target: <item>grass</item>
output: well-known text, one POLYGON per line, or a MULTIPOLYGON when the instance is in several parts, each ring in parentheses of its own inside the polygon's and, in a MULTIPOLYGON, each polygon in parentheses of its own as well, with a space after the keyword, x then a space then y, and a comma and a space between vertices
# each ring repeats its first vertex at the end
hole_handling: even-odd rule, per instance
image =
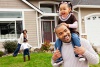
MULTIPOLYGON (((0 67, 52 67, 51 63, 51 59, 52 55, 51 53, 31 53, 31 60, 29 61, 23 62, 23 58, 22 54, 20 54, 16 57, 9 56, 3 57, 0 58, 0 67)), ((90 67, 100 67, 100 63, 96 65, 90 65, 90 67)), ((26 57, 27 59, 29 58, 27 57, 26 57)))
MULTIPOLYGON (((23 58, 22 54, 20 54, 16 57, 9 56, 0 58, 0 67, 52 67, 51 64, 51 58, 52 54, 48 53, 31 53, 31 60, 29 61, 23 62, 23 58)), ((28 59, 27 55, 26 58, 27 59, 28 59)))

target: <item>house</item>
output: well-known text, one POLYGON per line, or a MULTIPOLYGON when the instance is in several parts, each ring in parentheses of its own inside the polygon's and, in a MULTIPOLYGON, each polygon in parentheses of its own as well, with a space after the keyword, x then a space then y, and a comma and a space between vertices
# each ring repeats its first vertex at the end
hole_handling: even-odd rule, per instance
MULTIPOLYGON (((57 10, 58 12, 58 5, 61 0, 0 0, 0 45, 2 49, 2 42, 4 42, 6 40, 16 40, 18 39, 20 34, 23 29, 27 29, 29 37, 29 42, 32 46, 36 48, 40 48, 42 44, 45 40, 49 40, 53 45, 54 43, 57 38, 53 30, 55 29, 53 28, 57 25, 58 15, 57 10)), ((66 1, 71 1, 73 4, 73 11, 75 14, 77 18, 79 23, 79 27, 78 29, 80 33, 80 37, 82 37, 87 38, 90 42, 95 43, 100 43, 99 41, 100 39, 100 35, 99 37, 100 32, 99 27, 100 29, 100 8, 100 1, 98 0, 94 3, 94 1, 92 0, 68 0, 66 1)))
POLYGON ((74 12, 77 13, 78 20, 79 24, 79 30, 81 37, 84 37, 89 40, 92 44, 96 45, 100 45, 99 42, 100 44, 100 38, 99 33, 100 35, 100 29, 99 31, 100 27, 99 24, 100 26, 100 1, 98 0, 96 0, 94 3, 94 0, 73 0, 73 5, 74 5, 73 9, 74 7, 74 12))

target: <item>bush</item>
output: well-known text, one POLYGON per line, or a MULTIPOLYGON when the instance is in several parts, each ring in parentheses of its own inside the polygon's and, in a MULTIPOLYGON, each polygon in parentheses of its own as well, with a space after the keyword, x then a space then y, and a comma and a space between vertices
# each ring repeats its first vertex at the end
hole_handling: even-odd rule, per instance
POLYGON ((45 40, 44 45, 43 43, 40 49, 42 51, 48 51, 49 50, 51 45, 49 40, 45 40))
POLYGON ((3 42, 3 46, 7 52, 8 53, 13 53, 17 46, 17 41, 16 40, 14 41, 8 41, 10 40, 3 42))
POLYGON ((1 50, 0 52, 0 56, 1 58, 4 54, 1 50))

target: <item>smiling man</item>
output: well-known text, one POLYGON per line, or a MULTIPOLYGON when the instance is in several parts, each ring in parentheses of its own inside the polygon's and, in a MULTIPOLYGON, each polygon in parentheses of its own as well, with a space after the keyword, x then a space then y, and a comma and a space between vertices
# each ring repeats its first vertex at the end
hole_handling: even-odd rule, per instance
POLYGON ((89 67, 89 62, 91 64, 95 64, 99 63, 99 57, 97 53, 95 52, 90 44, 86 39, 80 38, 80 41, 82 46, 81 47, 77 47, 77 45, 74 49, 71 42, 71 35, 70 30, 64 25, 60 24, 56 26, 55 31, 56 34, 59 39, 63 42, 61 47, 62 47, 61 51, 63 52, 61 54, 59 50, 55 50, 53 56, 52 57, 52 61, 51 62, 53 67, 60 67, 62 64, 62 67, 89 67), (76 58, 74 54, 74 53, 82 55, 87 59, 83 62, 78 61, 79 58, 76 58), (64 62, 59 63, 55 63, 55 59, 56 60, 61 57, 62 55, 63 61, 64 62))

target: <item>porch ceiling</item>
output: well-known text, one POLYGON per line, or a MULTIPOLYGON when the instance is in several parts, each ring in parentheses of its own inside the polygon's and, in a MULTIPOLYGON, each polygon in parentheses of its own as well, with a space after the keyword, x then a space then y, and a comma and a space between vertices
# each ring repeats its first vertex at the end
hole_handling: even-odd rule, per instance
MULTIPOLYGON (((73 0, 33 0, 33 1, 73 1, 73 0)), ((27 0, 28 2, 29 0, 27 0)), ((32 1, 32 0, 31 0, 32 1)))

